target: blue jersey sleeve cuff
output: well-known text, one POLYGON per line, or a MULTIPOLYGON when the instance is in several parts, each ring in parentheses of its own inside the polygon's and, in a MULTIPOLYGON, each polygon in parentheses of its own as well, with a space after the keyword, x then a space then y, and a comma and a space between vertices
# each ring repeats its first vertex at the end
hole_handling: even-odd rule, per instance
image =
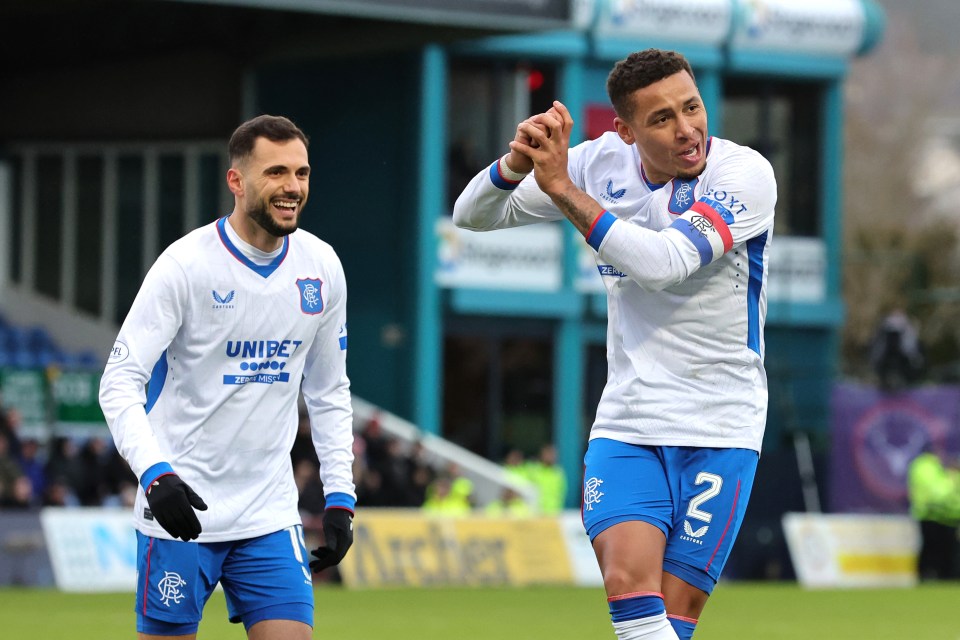
POLYGON ((353 513, 355 509, 356 499, 348 494, 339 492, 333 492, 325 497, 325 509, 335 508, 339 508, 347 510, 353 513))
POLYGON ((160 476, 174 473, 171 465, 166 462, 161 462, 149 467, 142 475, 140 479, 140 483, 144 491, 160 476))
POLYGON ((489 173, 491 180, 496 187, 502 190, 507 190, 511 191, 517 188, 521 181, 513 181, 501 175, 499 168, 499 160, 492 164, 489 170, 489 173))
POLYGON ((595 251, 599 251, 600 246, 609 230, 617 218, 612 214, 607 211, 603 211, 594 222, 589 232, 586 237, 587 242, 595 251))

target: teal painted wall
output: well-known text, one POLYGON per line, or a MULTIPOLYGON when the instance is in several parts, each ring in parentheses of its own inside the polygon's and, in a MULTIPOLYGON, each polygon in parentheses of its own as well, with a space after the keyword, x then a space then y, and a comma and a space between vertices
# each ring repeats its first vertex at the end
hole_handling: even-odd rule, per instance
POLYGON ((300 226, 330 243, 341 258, 348 282, 349 374, 355 394, 405 417, 411 417, 412 377, 411 373, 415 278, 414 258, 416 181, 419 171, 414 153, 417 133, 419 68, 417 56, 394 56, 329 60, 257 70, 257 112, 281 114, 293 119, 310 137, 311 192, 300 226), (390 342, 391 327, 399 329, 398 344, 390 342))

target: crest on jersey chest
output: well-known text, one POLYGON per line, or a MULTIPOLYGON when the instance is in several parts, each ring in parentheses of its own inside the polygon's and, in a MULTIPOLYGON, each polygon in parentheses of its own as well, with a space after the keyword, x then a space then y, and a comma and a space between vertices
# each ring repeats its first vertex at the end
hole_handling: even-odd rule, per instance
POLYGON ((668 205, 669 212, 674 215, 680 215, 686 212, 696 200, 695 195, 695 188, 698 182, 699 177, 688 180, 684 180, 680 178, 673 178, 670 183, 671 193, 668 205))
POLYGON ((299 290, 300 302, 300 307, 302 312, 309 315, 315 315, 323 312, 323 303, 321 295, 322 281, 318 278, 304 278, 296 281, 299 290))

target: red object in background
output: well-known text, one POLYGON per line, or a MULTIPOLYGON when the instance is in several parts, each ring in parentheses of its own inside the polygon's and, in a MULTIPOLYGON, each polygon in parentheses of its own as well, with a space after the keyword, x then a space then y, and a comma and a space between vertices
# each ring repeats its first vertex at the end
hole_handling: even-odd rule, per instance
POLYGON ((605 132, 610 131, 616 131, 613 122, 616 114, 612 106, 597 104, 595 105, 587 105, 585 110, 586 118, 586 138, 591 140, 597 138, 605 132))
POLYGON ((527 81, 529 91, 536 91, 543 87, 545 81, 543 72, 538 69, 532 69, 528 72, 527 81))

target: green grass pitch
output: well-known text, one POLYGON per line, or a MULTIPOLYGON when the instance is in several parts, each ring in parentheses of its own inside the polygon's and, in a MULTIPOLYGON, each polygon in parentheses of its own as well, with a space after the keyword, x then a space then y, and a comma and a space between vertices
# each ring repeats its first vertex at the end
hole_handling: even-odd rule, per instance
MULTIPOLYGON (((602 590, 582 588, 457 588, 370 590, 353 591, 326 587, 318 589, 315 637, 330 640, 535 640, 576 640, 614 638, 602 590)), ((695 635, 695 640, 847 640, 960 640, 960 583, 925 584, 915 589, 890 589, 806 591, 787 583, 723 583, 715 591, 695 635)), ((133 594, 63 594, 53 590, 0 589, 0 637, 13 639, 68 638, 73 640, 134 638, 133 594)), ((241 625, 229 625, 222 593, 216 593, 208 605, 198 635, 199 640, 245 639, 241 625)))

